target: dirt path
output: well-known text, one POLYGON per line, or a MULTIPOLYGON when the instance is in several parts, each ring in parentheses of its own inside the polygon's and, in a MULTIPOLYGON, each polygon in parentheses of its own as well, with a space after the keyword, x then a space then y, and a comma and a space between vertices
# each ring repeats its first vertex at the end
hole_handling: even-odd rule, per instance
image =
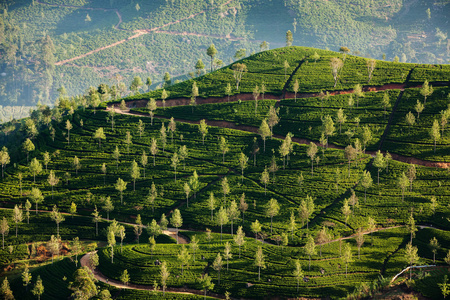
MULTIPOLYGON (((119 281, 110 278, 101 273, 97 268, 93 272, 94 276, 97 280, 109 285, 122 289, 128 289, 141 290, 154 291, 154 287, 152 285, 130 284, 126 285, 119 281)), ((171 287, 166 289, 167 292, 182 294, 193 295, 204 295, 204 291, 186 288, 177 288, 171 287)), ((80 262, 81 266, 89 267, 89 260, 91 255, 96 252, 90 252, 81 257, 80 262)), ((218 299, 224 299, 224 296, 209 292, 207 295, 210 297, 218 299)), ((159 290, 160 292, 163 290, 159 290)))
MULTIPOLYGON (((405 156, 393 153, 390 153, 393 160, 427 167, 440 168, 450 168, 450 163, 429 161, 423 160, 417 158, 405 156)), ((232 129, 254 133, 258 134, 259 128, 255 126, 245 125, 238 125, 232 122, 211 120, 205 119, 205 120, 209 126, 213 126, 232 129)), ((319 147, 321 147, 320 143, 309 139, 293 137, 291 141, 303 145, 309 145, 311 142, 316 144, 319 147)), ((123 111, 114 106, 115 113, 126 115, 135 116, 150 117, 146 114, 137 112, 123 111)), ((192 124, 199 124, 199 121, 175 118, 174 121, 192 124)), ((343 150, 345 147, 329 143, 328 148, 343 150)), ((285 139, 285 136, 274 133, 273 138, 285 139)), ((366 151, 365 153, 374 157, 376 153, 375 151, 366 151)), ((136 100, 136 102, 132 101, 127 103, 146 102, 148 100, 136 100)), ((154 118, 161 119, 169 119, 163 116, 156 116, 155 114, 154 118)), ((109 106, 106 110, 110 110, 113 106, 109 106)), ((175 105, 168 105, 166 100, 166 106, 177 106, 175 105)), ((169 104, 176 104, 174 102, 169 104)), ((142 105, 137 107, 143 107, 142 105)))
MULTIPOLYGON (((111 48, 146 34, 153 33, 163 33, 177 35, 192 35, 210 37, 214 37, 214 35, 208 35, 192 33, 183 33, 167 31, 160 31, 160 29, 168 26, 176 24, 181 22, 195 17, 206 12, 206 10, 202 10, 202 11, 174 21, 164 24, 160 26, 147 29, 135 30, 133 31, 135 34, 125 39, 120 40, 116 42, 93 50, 81 55, 68 59, 56 62, 55 65, 59 66, 88 56, 106 49, 111 48)), ((77 6, 65 5, 51 4, 39 1, 36 1, 41 4, 46 5, 60 7, 66 7, 82 9, 92 10, 115 11, 119 19, 119 21, 114 28, 120 30, 124 30, 119 28, 119 27, 122 22, 122 17, 120 13, 117 9, 97 8, 90 8, 77 6)), ((225 3, 220 6, 223 6, 227 5, 233 1, 230 0, 225 3)), ((228 39, 236 41, 242 38, 230 38, 228 39)), ((226 36, 217 36, 217 38, 229 38, 226 36)))

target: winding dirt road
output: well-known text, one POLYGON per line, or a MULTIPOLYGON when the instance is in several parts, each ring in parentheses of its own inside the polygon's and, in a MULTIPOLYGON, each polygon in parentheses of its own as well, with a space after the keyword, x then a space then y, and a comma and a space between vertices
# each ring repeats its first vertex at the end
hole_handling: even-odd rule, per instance
MULTIPOLYGON (((128 289, 139 290, 154 291, 154 287, 152 285, 130 284, 132 283, 126 285, 119 281, 110 278, 101 273, 97 268, 93 272, 95 279, 109 285, 122 289, 128 289)), ((204 295, 204 291, 198 290, 185 288, 181 288, 169 287, 166 288, 166 292, 182 294, 195 295, 204 295)), ((81 266, 90 268, 89 264, 89 260, 91 255, 98 251, 93 251, 95 252, 90 252, 81 257, 80 262, 81 266)), ((225 299, 225 296, 209 292, 207 293, 208 297, 219 299, 225 299)), ((158 290, 161 292, 163 290, 158 290)))
MULTIPOLYGON (((66 64, 75 61, 104 50, 110 48, 117 46, 131 40, 139 37, 146 34, 153 33, 157 33, 175 35, 207 37, 223 39, 227 39, 233 41, 244 40, 244 38, 234 37, 229 36, 231 35, 215 35, 187 32, 165 31, 160 30, 165 27, 179 23, 186 20, 191 19, 197 16, 206 12, 206 9, 201 11, 190 15, 162 25, 148 29, 135 30, 131 32, 135 33, 135 34, 125 39, 120 40, 111 44, 103 46, 93 50, 81 55, 68 59, 56 62, 55 65, 58 66, 66 64)), ((92 8, 79 6, 56 4, 47 3, 40 0, 37 0, 37 3, 50 6, 57 7, 63 7, 91 10, 114 11, 117 15, 120 21, 113 28, 117 30, 127 31, 132 31, 130 30, 120 29, 120 24, 123 22, 122 17, 118 9, 102 8, 92 8)), ((225 6, 232 2, 232 0, 230 0, 220 6, 225 6)))
MULTIPOLYGON (((422 160, 417 158, 391 153, 393 160, 427 167, 442 168, 450 168, 450 163, 422 160)), ((239 94, 229 97, 217 97, 203 98, 197 99, 197 104, 221 103, 238 100, 245 101, 254 100, 252 94, 239 94)), ((239 130, 254 133, 258 133, 259 129, 258 127, 247 125, 238 125, 232 122, 212 120, 205 119, 208 125, 219 127, 239 130)), ((364 91, 383 91, 389 89, 397 89, 404 90, 407 84, 389 84, 381 86, 368 86, 364 87, 364 91)), ((148 117, 150 115, 137 112, 131 112, 130 109, 123 111, 118 108, 119 104, 108 105, 107 110, 114 109, 116 113, 126 115, 148 117)), ((186 98, 167 99, 165 105, 167 107, 189 105, 190 99, 186 98)), ((128 107, 145 107, 149 100, 134 100, 126 102, 128 107)), ((303 145, 308 145, 312 142, 319 146, 318 142, 303 138, 292 137, 293 142, 303 145)), ((297 94, 297 98, 302 98, 317 97, 318 93, 304 93, 297 94)), ((193 124, 199 124, 199 121, 176 118, 175 121, 193 124)), ((352 93, 354 90, 344 90, 331 92, 332 95, 341 94, 352 93)), ((281 100, 281 96, 266 94, 265 99, 281 100)), ((327 147, 344 150, 344 147, 329 143, 327 147)), ((286 139, 283 135, 274 134, 273 137, 280 139, 286 139)), ((374 157, 377 151, 366 151, 366 153, 374 157)), ((157 100, 157 106, 162 108, 162 102, 157 100)), ((167 117, 155 115, 154 118, 163 119, 167 117)), ((287 92, 286 97, 289 98, 294 96, 287 92)))

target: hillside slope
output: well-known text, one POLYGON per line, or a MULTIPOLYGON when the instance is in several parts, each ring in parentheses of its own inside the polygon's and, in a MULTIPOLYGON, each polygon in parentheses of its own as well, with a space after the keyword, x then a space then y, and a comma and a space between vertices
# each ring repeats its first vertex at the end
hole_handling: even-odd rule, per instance
POLYGON ((384 52, 391 61, 397 55, 402 61, 426 63, 444 63, 448 60, 447 27, 450 5, 447 1, 434 1, 432 5, 426 0, 399 1, 373 0, 358 1, 356 5, 348 0, 318 1, 314 2, 306 1, 218 0, 212 2, 184 0, 170 1, 160 0, 140 3, 121 0, 109 1, 72 0, 68 1, 44 0, 9 0, 0 4, 0 9, 4 9, 0 26, 2 56, 0 72, 4 74, 0 101, 2 105, 33 105, 37 103, 51 103, 59 96, 58 89, 63 85, 70 96, 84 93, 87 86, 118 83, 118 79, 124 83, 123 92, 127 92, 134 76, 139 76, 145 81, 150 76, 154 88, 161 83, 165 72, 170 73, 173 82, 177 79, 186 79, 189 72, 194 72, 197 59, 202 59, 209 70, 209 59, 205 50, 213 42, 218 50, 217 58, 227 64, 232 61, 236 50, 245 49, 247 54, 260 51, 261 41, 268 41, 272 48, 284 46, 286 30, 292 30, 294 44, 334 50, 347 45, 353 53, 380 58, 384 52), (47 33, 53 44, 46 43, 43 38, 47 33), (426 13, 430 8, 430 18, 426 13))
MULTIPOLYGON (((21 251, 13 254, 5 248, 0 251, 5 265, 27 256, 25 243, 36 240, 47 241, 56 229, 49 213, 55 205, 63 212, 69 212, 73 202, 77 207, 77 216, 60 224, 62 239, 83 238, 106 240, 107 227, 113 218, 128 225, 123 252, 118 250, 111 257, 111 247, 99 247, 100 271, 109 278, 119 281, 124 269, 129 271, 131 284, 149 286, 160 279, 160 267, 154 264, 155 256, 167 263, 170 271, 169 287, 200 290, 197 278, 207 271, 216 283, 219 275, 212 266, 217 254, 222 252, 228 241, 232 246, 228 272, 223 268, 222 280, 212 290, 221 295, 230 290, 234 297, 259 298, 264 296, 344 298, 364 283, 373 282, 381 275, 389 278, 406 267, 405 246, 410 240, 411 214, 420 229, 412 244, 418 247, 422 264, 431 264, 434 256, 427 246, 431 237, 436 236, 442 246, 437 252, 436 263, 442 264, 449 249, 450 175, 448 171, 449 129, 443 131, 435 152, 429 137, 424 136, 433 117, 448 105, 448 66, 420 65, 378 62, 370 85, 362 70, 366 70, 366 60, 347 55, 336 88, 328 65, 331 57, 343 57, 340 53, 300 47, 288 47, 263 52, 241 60, 248 68, 241 81, 239 90, 232 90, 233 101, 229 102, 223 86, 236 84, 231 65, 209 74, 171 86, 165 109, 160 100, 161 90, 125 99, 121 108, 118 101, 98 104, 99 92, 92 90, 88 104, 80 99, 62 98, 57 109, 49 110, 43 106, 15 132, 9 142, 20 143, 9 149, 11 160, 0 183, 1 215, 7 217, 12 227, 12 206, 30 201, 35 206, 31 190, 39 188, 44 198, 35 214, 31 213, 30 224, 18 223, 19 239, 12 234, 6 236, 6 245, 13 245, 21 251), (162 213, 170 222, 170 226, 188 230, 180 233, 192 241, 195 234, 200 241, 196 261, 189 259, 189 267, 182 274, 178 256, 183 247, 159 240, 155 252, 146 241, 153 233, 132 228, 140 216, 143 225, 162 220, 162 213), (434 87, 414 128, 409 132, 403 123, 404 115, 422 96, 419 91, 426 77, 434 87), (381 165, 375 163, 372 151, 379 147, 383 148, 420 160, 416 165, 403 162, 405 157, 393 155, 381 165), (273 126, 273 136, 258 134, 258 126, 273 107, 281 120, 273 126), (358 96, 358 103, 348 107, 351 89, 358 83, 368 90, 358 96), (262 79, 267 86, 265 100, 251 101, 255 85, 261 86, 262 79), (143 108, 151 97, 158 97, 158 106, 153 119, 143 108), (255 252, 261 246, 266 259, 265 268, 259 271, 255 265, 255 252), (241 249, 236 246, 233 235, 239 225, 247 237, 241 249), (297 283, 293 270, 296 259, 300 262, 307 280, 297 283), (187 106, 194 80, 199 88, 198 105, 187 106), (317 148, 308 139, 317 141, 326 128, 331 144, 317 148), (297 77, 304 83, 298 99, 293 98, 291 87, 297 77), (309 256, 303 250, 310 236, 315 237, 316 251, 309 256), (336 120, 339 107, 349 117, 340 130, 336 120), (101 215, 99 235, 95 234, 95 222, 90 222, 96 208, 101 215), (35 149, 21 147, 26 136, 35 144, 35 149), (390 109, 379 106, 385 94, 389 97, 390 109), (52 171, 60 181, 53 187, 48 180, 52 171), (331 92, 329 99, 316 97, 319 90, 331 92), (123 194, 117 186, 119 178, 127 182, 123 194), (182 217, 181 225, 173 219, 178 209, 182 217), (353 258, 346 261, 342 253, 348 249, 353 258), (308 57, 316 52, 322 57, 315 62, 308 57), (274 200, 279 206, 273 214, 269 209, 274 200), (334 126, 322 126, 322 120, 331 120, 334 126), (196 123, 203 118, 207 119, 205 128, 196 123), (373 237, 365 236, 360 246, 362 232, 368 234, 373 232, 373 237), (36 137, 30 119, 40 131, 36 137), (359 151, 343 150, 350 144, 359 151), (41 170, 34 168, 36 160, 42 164, 41 170), (212 230, 212 241, 208 239, 207 228, 212 230), (373 138, 365 140, 369 129, 373 138), (262 229, 254 229, 257 220, 262 229)), ((63 262, 38 271, 69 278, 74 269, 63 262)), ((48 296, 54 298, 55 287, 52 283, 48 296)), ((132 299, 134 292, 124 294, 124 299, 132 299)))

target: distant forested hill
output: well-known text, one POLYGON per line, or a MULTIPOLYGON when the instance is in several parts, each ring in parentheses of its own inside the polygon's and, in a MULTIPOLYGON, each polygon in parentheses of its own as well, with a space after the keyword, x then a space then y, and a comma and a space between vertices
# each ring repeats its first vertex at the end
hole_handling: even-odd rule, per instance
POLYGON ((286 45, 286 33, 289 29, 293 35, 293 44, 335 50, 342 46, 348 47, 353 54, 380 59, 392 60, 397 56, 400 61, 419 63, 448 63, 450 43, 447 37, 449 25, 450 0, 337 0, 323 1, 289 0, 156 0, 149 1, 119 0, 7 0, 0 3, 0 105, 31 106, 39 102, 51 104, 62 92, 72 96, 85 92, 88 85, 97 87, 100 83, 121 85, 121 95, 127 93, 134 76, 140 76, 145 84, 149 76, 151 80, 149 86, 152 90, 161 83, 166 71, 172 82, 200 74, 210 70, 211 57, 207 55, 206 49, 213 43, 218 52, 214 57, 214 68, 229 64, 234 58, 236 51, 244 49, 242 57, 261 50, 260 46, 263 41, 268 41, 270 49, 286 45), (200 58, 206 68, 194 68, 200 58))

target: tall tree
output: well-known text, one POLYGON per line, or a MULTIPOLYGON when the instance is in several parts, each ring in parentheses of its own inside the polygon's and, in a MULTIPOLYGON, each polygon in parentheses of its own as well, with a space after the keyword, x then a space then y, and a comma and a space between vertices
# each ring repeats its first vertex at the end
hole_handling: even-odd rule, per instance
POLYGON ((330 65, 332 73, 332 75, 334 79, 334 87, 336 87, 339 78, 339 74, 343 66, 343 64, 342 60, 336 57, 332 57, 330 61, 330 65))
POLYGON ((118 169, 118 166, 120 154, 118 147, 117 145, 115 149, 113 152, 113 157, 116 161, 116 169, 118 169))
POLYGON ((93 221, 96 225, 96 236, 98 236, 98 223, 101 219, 101 218, 97 209, 97 206, 95 206, 94 211, 92 214, 93 218, 93 221))
POLYGON ((213 43, 208 47, 207 51, 207 55, 210 56, 211 60, 211 73, 213 70, 213 60, 216 55, 218 51, 216 49, 214 44, 213 43))
POLYGON ((293 90, 295 95, 295 101, 296 103, 296 99, 297 93, 299 89, 299 83, 298 79, 296 79, 293 86, 293 90))
POLYGON ((260 279, 260 272, 261 268, 265 269, 266 268, 265 257, 263 253, 262 248, 260 245, 257 249, 255 256, 255 266, 259 267, 258 268, 258 282, 260 279))
POLYGON ((346 122, 347 118, 342 108, 341 108, 337 111, 337 115, 336 120, 339 124, 339 132, 341 135, 341 128, 342 124, 344 124, 346 122))
POLYGON ((363 229, 361 228, 359 228, 356 235, 355 239, 358 249, 358 259, 360 259, 360 251, 361 247, 364 243, 364 238, 363 229))
POLYGON ((154 98, 150 98, 150 99, 147 104, 146 108, 148 109, 150 118, 151 118, 151 125, 153 125, 153 122, 154 112, 157 108, 157 104, 154 98))
POLYGON ((170 221, 171 225, 175 227, 176 229, 177 245, 178 243, 178 233, 179 227, 181 227, 183 223, 183 220, 180 211, 177 209, 175 209, 172 214, 170 221))
POLYGON ((2 220, 0 223, 0 232, 2 235, 2 249, 4 249, 4 238, 9 232, 9 227, 7 219, 4 216, 2 220))
POLYGON ((223 205, 219 210, 216 216, 216 221, 219 226, 220 224, 221 230, 221 242, 222 240, 223 225, 226 225, 229 221, 228 215, 226 209, 223 208, 223 205))
POLYGON ((231 222, 231 231, 232 237, 234 234, 233 226, 234 220, 235 220, 239 218, 240 212, 239 212, 237 204, 235 200, 233 200, 232 202, 231 200, 230 206, 227 210, 228 218, 231 222))
POLYGON ((299 259, 295 260, 295 267, 293 273, 292 273, 295 278, 296 278, 297 282, 297 293, 299 289, 299 283, 301 278, 302 279, 304 277, 304 273, 303 273, 301 265, 299 259))
POLYGON ((163 109, 165 109, 165 105, 166 101, 165 101, 169 96, 169 92, 167 92, 164 88, 161 94, 161 97, 163 105, 163 109))
POLYGON ((405 250, 405 259, 408 263, 410 267, 410 280, 412 277, 412 268, 411 268, 414 264, 418 262, 419 258, 418 253, 418 249, 416 246, 412 246, 412 244, 411 242, 407 244, 405 250))
POLYGON ((350 245, 347 242, 344 246, 343 252, 342 255, 342 259, 344 262, 346 266, 346 277, 347 275, 348 265, 351 261, 352 263, 352 254, 350 245))
POLYGON ((37 175, 42 172, 42 167, 41 163, 36 159, 38 158, 33 158, 30 164, 29 168, 31 172, 33 175, 33 179, 34 183, 36 183, 35 179, 36 175, 37 175))
POLYGON ((314 159, 317 153, 318 149, 316 144, 312 142, 310 142, 310 146, 309 144, 307 151, 307 155, 311 160, 311 170, 312 176, 314 173, 314 159))
POLYGON ((222 151, 223 157, 223 162, 224 164, 224 160, 225 154, 229 151, 229 147, 226 139, 224 138, 226 137, 221 136, 220 139, 219 146, 221 153, 222 151))
POLYGON ((199 58, 195 66, 197 76, 200 76, 204 70, 205 68, 205 66, 202 60, 200 59, 199 58))
POLYGON ((430 131, 430 136, 434 141, 434 154, 436 151, 436 144, 437 140, 439 140, 441 136, 440 133, 439 123, 437 119, 435 119, 433 123, 432 127, 430 131))
POLYGON ((206 300, 206 295, 208 290, 212 290, 214 287, 214 283, 212 283, 212 281, 211 277, 209 277, 207 273, 203 275, 201 275, 199 282, 201 286, 202 290, 204 290, 204 299, 206 300))
POLYGON ((195 256, 196 252, 199 248, 198 242, 199 242, 196 236, 197 235, 194 235, 191 240, 190 242, 190 246, 193 252, 193 260, 195 263, 195 256))
POLYGON ((293 35, 291 31, 289 29, 286 33, 286 47, 292 46, 293 40, 293 35))
POLYGON ((366 193, 367 189, 371 187, 373 183, 373 180, 369 171, 365 170, 364 170, 359 181, 362 187, 364 187, 365 196, 364 200, 366 201, 366 193))
POLYGON ((266 216, 270 217, 271 219, 271 235, 272 233, 272 225, 273 217, 278 215, 279 214, 280 206, 277 201, 277 200, 272 198, 269 201, 266 205, 266 216))
POLYGON ((424 106, 418 99, 417 102, 414 108, 415 108, 415 109, 417 113, 417 118, 419 121, 420 113, 424 110, 424 106))
POLYGON ((271 135, 271 131, 268 124, 266 119, 263 119, 260 127, 258 131, 259 134, 263 140, 264 148, 263 147, 265 153, 265 144, 266 138, 270 136, 271 135))
POLYGON ((95 283, 97 281, 92 271, 86 266, 80 268, 75 271, 73 275, 74 281, 69 283, 69 288, 74 291, 72 295, 75 299, 89 299, 97 295, 98 293, 97 287, 95 283))
POLYGON ((373 163, 374 167, 378 168, 377 169, 377 183, 379 187, 379 176, 380 170, 384 169, 386 166, 386 161, 382 154, 380 150, 379 149, 376 153, 373 163))
POLYGON ((272 137, 273 133, 273 127, 277 125, 279 123, 280 119, 278 115, 278 109, 275 108, 275 106, 271 106, 270 105, 267 119, 267 123, 270 128, 270 134, 272 137))
POLYGON ((225 94, 228 96, 227 101, 228 103, 230 99, 230 95, 232 94, 231 84, 229 83, 227 83, 227 85, 225 89, 225 94))
POLYGON ((265 187, 265 193, 266 195, 266 190, 267 184, 268 184, 270 180, 269 176, 269 172, 268 171, 266 166, 262 174, 261 175, 261 183, 263 183, 265 187))
POLYGON ((319 254, 321 258, 322 256, 322 245, 326 243, 330 240, 330 236, 327 231, 325 226, 322 226, 322 229, 318 232, 316 237, 316 241, 319 246, 319 254))
POLYGON ((373 74, 373 73, 376 67, 376 60, 374 59, 368 59, 367 62, 368 78, 368 82, 369 84, 372 78, 373 74))
POLYGON ((216 202, 215 199, 214 194, 211 190, 210 195, 207 202, 208 208, 210 209, 211 213, 211 222, 213 219, 213 212, 216 206, 216 202))
POLYGON ((52 200, 53 198, 53 192, 54 186, 55 186, 59 183, 59 179, 55 174, 53 170, 51 170, 48 178, 48 182, 52 189, 52 200))
POLYGON ((344 215, 345 221, 345 225, 347 225, 348 220, 352 211, 351 210, 349 205, 349 201, 348 199, 344 199, 344 201, 343 205, 341 209, 342 214, 344 215))
POLYGON ((242 194, 240 198, 239 209, 242 213, 242 223, 244 223, 245 212, 246 212, 248 208, 248 205, 245 201, 245 193, 242 193, 242 194))
POLYGON ((26 290, 27 292, 28 290, 28 286, 31 282, 32 278, 31 272, 30 274, 28 266, 26 263, 23 273, 22 271, 22 276, 23 286, 25 286, 26 290))
POLYGON ((424 84, 423 84, 421 89, 420 92, 423 97, 424 95, 424 106, 426 103, 427 97, 432 95, 432 94, 434 90, 432 86, 430 85, 429 84, 428 80, 425 80, 424 84))
POLYGON ((261 226, 261 225, 258 220, 254 220, 256 221, 251 224, 251 230, 255 235, 255 240, 257 240, 257 236, 259 232, 261 232, 262 227, 261 226))
POLYGON ((233 239, 234 239, 235 244, 238 245, 239 249, 239 259, 241 255, 241 246, 243 246, 245 242, 245 233, 242 226, 239 226, 237 231, 236 234, 233 239))
POLYGON ((139 167, 136 161, 134 159, 130 167, 130 177, 132 178, 133 182, 133 191, 135 191, 135 185, 136 179, 139 179, 140 177, 140 172, 139 167))
POLYGON ((227 177, 223 177, 221 181, 222 192, 224 197, 224 204, 226 204, 226 198, 227 194, 231 191, 230 190, 227 177))
POLYGON ((132 143, 132 136, 130 132, 131 131, 126 131, 125 139, 124 142, 127 146, 127 152, 129 155, 129 148, 132 143))
POLYGON ((308 235, 307 238, 306 243, 304 247, 304 251, 307 256, 308 254, 309 260, 309 269, 310 271, 311 263, 311 256, 317 254, 316 248, 313 236, 312 235, 308 235))
POLYGON ((37 188, 35 188, 33 187, 30 193, 30 197, 31 199, 35 204, 36 209, 35 210, 35 211, 37 215, 38 208, 38 204, 43 202, 44 200, 44 196, 43 196, 41 191, 37 188))
POLYGON ((44 288, 42 280, 40 277, 40 275, 38 275, 37 280, 33 289, 32 290, 33 295, 37 296, 38 298, 38 300, 40 300, 41 295, 44 293, 44 288))
POLYGON ((23 212, 21 208, 18 207, 20 206, 15 205, 13 210, 13 214, 12 218, 15 224, 16 230, 16 238, 18 235, 18 224, 22 222, 24 218, 23 216, 23 212))
POLYGON ((213 269, 218 272, 218 284, 220 284, 220 272, 223 266, 223 262, 220 253, 218 253, 212 265, 213 269))
POLYGON ((180 262, 181 266, 181 275, 183 275, 183 268, 185 265, 187 266, 191 258, 191 256, 187 250, 187 248, 183 245, 180 251, 177 256, 177 260, 180 262))
POLYGON ((107 213, 107 219, 109 222, 109 213, 113 211, 114 209, 114 207, 110 197, 108 197, 110 196, 106 197, 103 208, 107 213))
POLYGON ((410 233, 410 242, 411 244, 414 236, 415 238, 415 232, 419 230, 417 229, 414 218, 412 213, 411 213, 406 224, 407 229, 410 233))
POLYGON ((179 163, 179 160, 178 155, 175 151, 171 159, 171 167, 175 168, 174 169, 175 181, 176 184, 176 170, 179 163))
POLYGON ((200 120, 199 126, 199 130, 202 136, 202 144, 204 144, 204 140, 207 133, 208 133, 208 129, 205 119, 201 119, 203 120, 200 120))
POLYGON ((4 170, 6 166, 6 165, 10 163, 10 157, 8 151, 9 150, 5 147, 4 146, 0 152, 0 163, 2 167, 2 178, 4 178, 4 170))
POLYGON ((76 176, 78 171, 79 170, 81 169, 81 164, 79 158, 76 156, 75 155, 72 161, 72 165, 74 168, 76 172, 76 176))
POLYGON ((59 224, 64 221, 65 221, 65 219, 61 212, 60 213, 56 205, 54 205, 51 214, 51 219, 56 223, 57 227, 57 236, 59 239, 59 224))
POLYGON ((167 279, 169 278, 170 274, 167 268, 166 262, 163 262, 161 266, 160 274, 161 278, 161 284, 163 288, 163 298, 165 295, 165 290, 167 286, 167 279))
POLYGON ((435 257, 437 252, 440 248, 440 246, 438 240, 437 241, 436 237, 432 237, 434 238, 430 239, 429 245, 428 245, 431 250, 433 254, 433 263, 435 263, 435 257))
POLYGON ((173 117, 171 117, 168 125, 168 130, 170 131, 171 135, 171 142, 173 145, 173 137, 174 133, 176 130, 176 124, 173 117))
POLYGON ((23 146, 22 146, 27 155, 27 164, 29 160, 29 153, 35 150, 35 147, 32 141, 28 138, 27 138, 23 144, 23 146))
POLYGON ((411 111, 406 115, 405 120, 409 128, 409 130, 408 130, 410 133, 411 128, 416 122, 414 114, 411 111))
POLYGON ((243 178, 244 170, 247 166, 248 159, 249 159, 245 154, 241 152, 239 158, 239 165, 241 169, 241 177, 243 183, 243 178))
POLYGON ((225 243, 224 256, 225 260, 226 258, 227 264, 227 272, 228 270, 228 265, 229 259, 233 258, 232 257, 231 248, 231 246, 228 241, 225 243))
POLYGON ((364 96, 364 94, 362 88, 360 84, 358 84, 354 86, 353 93, 354 94, 356 99, 357 107, 359 106, 359 98, 363 98, 364 96))
POLYGON ((242 63, 237 63, 233 65, 232 64, 233 76, 236 82, 236 90, 239 90, 239 85, 245 72, 248 70, 246 65, 242 63))
POLYGON ((66 124, 65 129, 67 130, 68 134, 67 141, 68 139, 68 144, 70 144, 70 131, 73 127, 70 121, 68 120, 66 120, 66 124))
POLYGON ((126 189, 127 183, 120 178, 118 178, 117 182, 116 180, 115 188, 120 194, 121 204, 123 204, 123 191, 127 190, 126 189))
POLYGON ((151 141, 150 151, 153 156, 153 166, 155 166, 155 157, 158 152, 157 140, 154 138, 152 138, 151 141))

